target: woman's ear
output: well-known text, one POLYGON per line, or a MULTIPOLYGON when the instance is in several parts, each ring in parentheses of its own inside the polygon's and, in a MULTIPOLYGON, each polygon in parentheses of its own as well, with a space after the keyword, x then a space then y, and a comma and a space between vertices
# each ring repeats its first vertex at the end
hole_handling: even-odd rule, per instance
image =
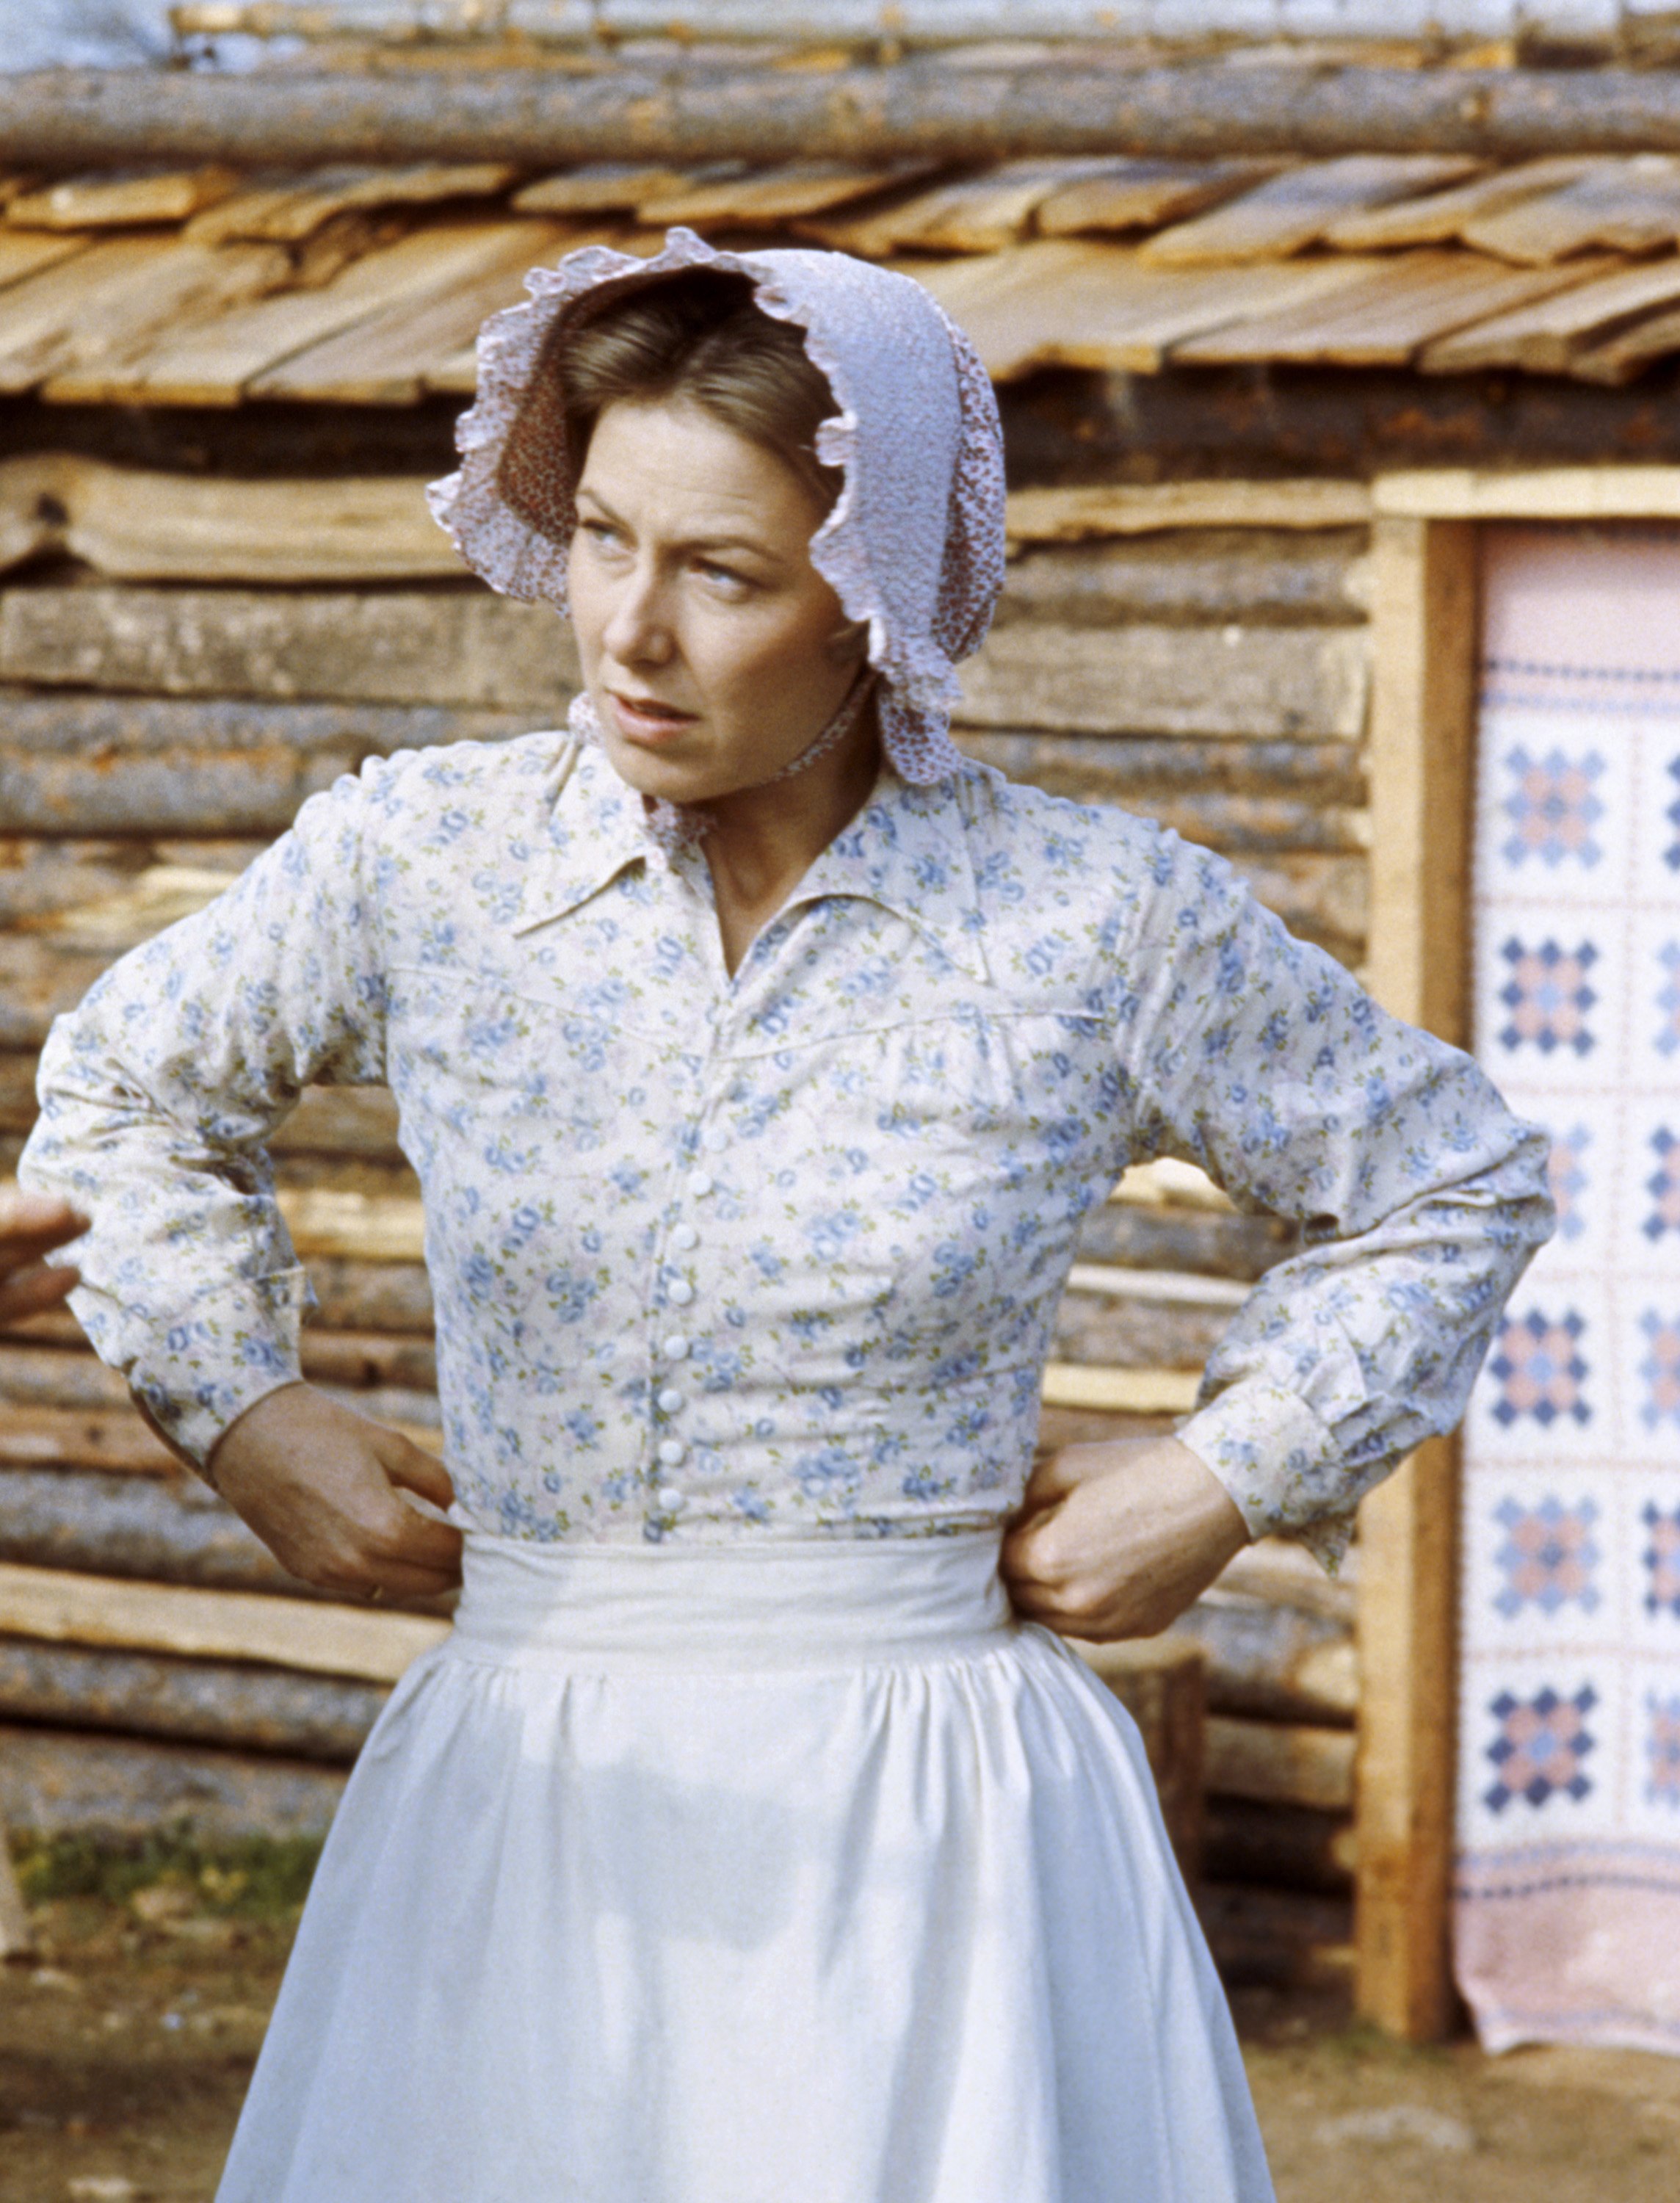
POLYGON ((834 662, 841 663, 861 660, 867 648, 868 624, 866 620, 859 619, 846 623, 829 637, 825 647, 827 654, 834 662))

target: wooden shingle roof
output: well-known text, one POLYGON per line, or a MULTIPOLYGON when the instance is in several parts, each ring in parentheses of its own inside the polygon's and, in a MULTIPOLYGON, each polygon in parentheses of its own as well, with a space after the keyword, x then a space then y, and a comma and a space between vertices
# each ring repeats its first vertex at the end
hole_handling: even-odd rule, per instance
POLYGON ((0 180, 0 394, 36 393, 50 403, 230 406, 254 399, 399 405, 472 390, 474 333, 486 313, 518 299, 524 269, 590 241, 646 254, 678 221, 722 243, 814 243, 892 263, 920 279, 970 331, 1000 382, 1055 365, 1154 375, 1187 366, 1280 363, 1445 373, 1492 368, 1621 384, 1680 351, 1680 154, 1559 157, 1498 165, 1459 155, 1385 153, 1298 162, 1282 158, 1032 157, 953 169, 923 161, 588 164, 538 176, 503 162, 346 166, 247 174, 222 164, 0 180))

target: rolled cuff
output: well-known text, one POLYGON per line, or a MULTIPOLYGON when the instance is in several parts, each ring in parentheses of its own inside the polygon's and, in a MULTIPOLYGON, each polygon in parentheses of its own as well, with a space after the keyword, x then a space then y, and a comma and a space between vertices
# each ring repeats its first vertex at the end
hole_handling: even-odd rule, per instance
POLYGON ((1227 1490, 1255 1539, 1283 1533, 1306 1544, 1332 1570, 1351 1537, 1352 1509, 1359 1493, 1333 1434, 1299 1394, 1260 1379, 1250 1379, 1232 1384, 1195 1412, 1176 1433, 1180 1441, 1194 1451, 1227 1490))
MULTIPOLYGON (((299 1332, 309 1292, 305 1272, 298 1267, 228 1285, 193 1302, 172 1321, 148 1325, 146 1343, 124 1369, 131 1386, 166 1435, 202 1469, 221 1434, 261 1398, 300 1379, 299 1332)), ((70 1302, 97 1342, 97 1312, 77 1308, 80 1293, 70 1302)))

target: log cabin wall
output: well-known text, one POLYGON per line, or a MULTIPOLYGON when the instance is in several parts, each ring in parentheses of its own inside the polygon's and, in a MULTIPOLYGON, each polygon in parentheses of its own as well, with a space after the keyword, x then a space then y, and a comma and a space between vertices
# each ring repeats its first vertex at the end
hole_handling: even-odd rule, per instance
MULTIPOLYGON (((0 582, 0 1161, 9 1170, 33 1118, 36 1057, 48 1025, 116 955, 208 899, 286 826, 301 799, 370 754, 557 723, 577 677, 569 632, 550 611, 502 600, 464 576, 419 508, 420 472, 290 478, 132 464, 115 422, 109 459, 83 420, 80 452, 17 452, 0 465, 0 525, 46 524, 62 535, 0 582), (112 578, 110 564, 197 567, 165 582, 112 578), (354 578, 356 558, 423 570, 398 579, 354 578), (358 524, 386 549, 344 552, 358 524)), ((318 1826, 403 1655, 377 1636, 385 1617, 345 1616, 286 1576, 215 1495, 173 1466, 65 1315, 0 1335, 0 1810, 18 1827, 137 1826, 189 1816, 204 1830, 318 1826), (374 1649, 339 1642, 352 1621, 374 1649)), ((1172 490, 1114 493, 1106 519, 1052 488, 1017 497, 1011 576, 994 635, 965 676, 962 739, 973 753, 1061 794, 1144 810, 1229 856, 1286 923, 1356 967, 1365 952, 1365 532, 1358 485, 1213 490, 1229 525, 1173 527, 1172 490)), ((1213 1881, 1272 1885, 1262 1904, 1215 1896, 1231 1962, 1250 1973, 1340 1964, 1347 1942, 1354 1686, 1351 1591, 1291 1550, 1251 1556, 1183 1625, 1209 1659, 1207 1872, 1213 1881)), ((1167 1426, 1245 1286, 1289 1244, 1282 1225, 1239 1215, 1197 1172, 1169 1165, 1136 1172, 1088 1225, 1046 1388, 1044 1441, 1167 1426)), ((425 1440, 439 1423, 417 1190, 383 1091, 314 1090, 274 1143, 280 1198, 321 1303, 304 1338, 309 1378, 425 1440)), ((310 426, 316 449, 378 450, 350 414, 310 426)), ((250 455, 224 430, 223 461, 250 455)))
MULTIPOLYGON (((559 718, 574 675, 565 631, 548 611, 498 601, 463 576, 418 488, 447 468, 477 320, 517 297, 519 271, 587 239, 645 251, 664 221, 698 223, 720 242, 827 242, 911 268, 971 331, 1001 388, 1015 487, 1010 580, 995 633, 966 673, 963 738, 976 755, 1058 793, 1132 806, 1229 855, 1287 924, 1357 969, 1367 958, 1370 475, 1395 467, 1680 458, 1680 161, 1539 161, 1513 170, 1421 148, 1375 157, 1024 161, 946 176, 928 160, 591 169, 534 176, 513 162, 321 169, 261 184, 221 168, 0 186, 0 1166, 13 1159, 32 1118, 34 1060, 48 1023, 119 953, 205 900, 286 826, 304 796, 373 753, 519 731, 559 718)), ((440 1619, 344 1609, 287 1580, 233 1517, 159 1450, 62 1315, 0 1335, 0 1816, 21 1828, 139 1829, 187 1816, 206 1834, 321 1827, 385 1691, 440 1619)), ((1347 1965, 1355 1715, 1353 1591, 1287 1545, 1247 1553, 1181 1627, 1207 1656, 1205 1892, 1216 1945, 1233 1976, 1324 1978, 1347 1965)), ((1241 1216, 1196 1174, 1161 1166, 1132 1175, 1088 1223, 1046 1385, 1043 1440, 1168 1427, 1241 1291, 1289 1243, 1274 1220, 1241 1216)), ((439 1422, 417 1196, 383 1096, 312 1092, 275 1142, 280 1192, 321 1305, 305 1336, 305 1373, 427 1440, 439 1422)))

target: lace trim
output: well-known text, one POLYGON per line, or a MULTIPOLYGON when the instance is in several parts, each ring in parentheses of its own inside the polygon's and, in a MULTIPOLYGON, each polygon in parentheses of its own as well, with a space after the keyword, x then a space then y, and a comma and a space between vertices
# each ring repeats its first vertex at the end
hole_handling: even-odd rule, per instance
POLYGON ((835 589, 849 617, 867 623, 869 661, 880 676, 879 716, 883 747, 893 768, 909 783, 927 786, 967 767, 948 729, 958 693, 952 662, 976 648, 987 629, 1005 569, 1002 434, 991 382, 968 340, 917 284, 841 255, 795 251, 740 256, 715 251, 689 230, 675 228, 658 257, 645 261, 592 246, 527 276, 530 303, 492 316, 480 334, 478 399, 457 426, 461 468, 427 490, 429 505, 468 563, 502 594, 566 605, 566 560, 575 520, 573 472, 554 378, 541 372, 585 298, 594 307, 683 269, 705 265, 746 276, 763 311, 800 327, 808 354, 828 378, 840 410, 818 429, 817 455, 845 475, 840 499, 811 543, 812 561, 835 589), (937 576, 918 574, 897 529, 873 543, 858 497, 866 446, 876 461, 875 493, 901 459, 926 459, 928 436, 953 443, 937 576), (900 452, 886 451, 859 381, 882 359, 911 381, 910 430, 927 429, 911 450, 903 418, 896 424, 900 452))

